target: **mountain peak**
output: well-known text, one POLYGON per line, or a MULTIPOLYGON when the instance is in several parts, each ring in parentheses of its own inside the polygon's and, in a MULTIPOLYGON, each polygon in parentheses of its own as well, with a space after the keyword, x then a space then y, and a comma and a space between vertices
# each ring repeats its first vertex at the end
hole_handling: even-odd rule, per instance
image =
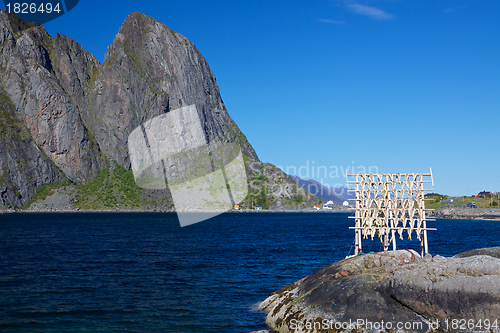
POLYGON ((5 26, 5 24, 8 24, 14 33, 18 33, 18 32, 32 27, 41 26, 41 24, 36 22, 29 22, 22 19, 16 15, 12 13, 7 12, 7 9, 0 9, 0 21, 2 26, 5 26))
POLYGON ((167 112, 189 105, 195 105, 201 122, 206 131, 205 135, 208 142, 236 142, 241 145, 243 153, 253 160, 258 160, 255 152, 229 115, 222 100, 215 77, 206 60, 195 46, 185 37, 169 28, 164 24, 142 13, 131 13, 125 20, 112 44, 108 49, 100 72, 95 82, 92 100, 96 101, 96 106, 83 116, 86 122, 95 126, 97 139, 107 153, 121 165, 128 167, 130 162, 127 150, 127 136, 141 123, 167 112))
POLYGON ((132 32, 131 29, 136 33, 142 34, 150 32, 159 32, 162 30, 167 30, 174 35, 183 39, 188 40, 187 38, 169 28, 168 26, 161 22, 143 13, 135 12, 128 15, 122 24, 120 28, 119 32, 126 33, 132 32))

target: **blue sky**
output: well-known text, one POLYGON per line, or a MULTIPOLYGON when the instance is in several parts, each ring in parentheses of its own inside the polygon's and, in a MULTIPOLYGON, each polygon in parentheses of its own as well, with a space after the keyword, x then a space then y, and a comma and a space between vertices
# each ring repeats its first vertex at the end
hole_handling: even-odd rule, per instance
POLYGON ((105 1, 82 0, 71 12, 44 25, 53 37, 58 32, 75 39, 101 61, 127 14, 137 11, 149 15, 190 39, 205 56, 217 78, 222 97, 230 114, 263 160, 290 170, 302 168, 299 175, 333 185, 345 183, 341 170, 354 167, 356 172, 373 167, 382 172, 427 172, 432 166, 436 192, 453 195, 474 194, 483 190, 500 191, 500 60, 500 1, 392 0, 226 1, 105 1), (330 176, 336 176, 331 171, 338 170, 338 177, 312 176, 312 165, 326 167, 330 176))

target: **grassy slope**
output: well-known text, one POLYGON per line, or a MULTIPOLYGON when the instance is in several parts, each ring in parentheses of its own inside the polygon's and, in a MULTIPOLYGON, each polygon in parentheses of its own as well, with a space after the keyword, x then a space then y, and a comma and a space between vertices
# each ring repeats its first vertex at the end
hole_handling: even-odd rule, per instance
POLYGON ((165 208, 171 207, 169 197, 164 191, 145 190, 136 185, 132 171, 128 170, 114 162, 113 167, 101 170, 97 178, 91 182, 87 184, 79 186, 76 197, 75 208, 86 209, 111 209, 115 208, 138 209, 149 209, 154 208, 160 205, 165 208))

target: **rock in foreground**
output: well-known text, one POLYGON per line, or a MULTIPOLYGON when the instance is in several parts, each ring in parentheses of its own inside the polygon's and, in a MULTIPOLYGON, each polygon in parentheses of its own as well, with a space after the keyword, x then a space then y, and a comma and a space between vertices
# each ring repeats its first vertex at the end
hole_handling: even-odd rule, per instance
POLYGON ((362 255, 333 263, 318 270, 312 274, 278 291, 261 303, 260 308, 268 313, 266 323, 273 329, 279 332, 367 332, 392 331, 397 332, 464 331, 499 332, 500 322, 500 247, 468 254, 447 258, 438 255, 434 257, 427 255, 423 258, 413 250, 402 250, 362 255))

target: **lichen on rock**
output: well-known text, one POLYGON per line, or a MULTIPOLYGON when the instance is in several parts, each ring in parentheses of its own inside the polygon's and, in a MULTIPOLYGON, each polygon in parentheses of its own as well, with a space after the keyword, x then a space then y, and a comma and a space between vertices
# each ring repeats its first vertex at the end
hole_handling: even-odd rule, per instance
MULTIPOLYGON (((463 257, 459 255, 451 258, 427 256, 423 258, 413 250, 400 250, 362 255, 336 262, 322 268, 310 275, 276 292, 260 304, 260 309, 268 312, 266 323, 273 329, 279 332, 376 332, 372 324, 369 328, 366 323, 415 323, 412 329, 404 329, 401 331, 452 331, 451 324, 453 320, 471 320, 478 324, 486 319, 493 323, 496 318, 500 321, 500 259, 493 256, 480 254, 463 257), (339 327, 339 323, 357 323, 357 325, 339 327), (326 324, 313 326, 315 322, 326 324)), ((498 327, 491 327, 492 331, 498 331, 498 327)), ((486 248, 479 252, 489 252, 486 248)), ((464 331, 476 331, 475 328, 464 331)))

